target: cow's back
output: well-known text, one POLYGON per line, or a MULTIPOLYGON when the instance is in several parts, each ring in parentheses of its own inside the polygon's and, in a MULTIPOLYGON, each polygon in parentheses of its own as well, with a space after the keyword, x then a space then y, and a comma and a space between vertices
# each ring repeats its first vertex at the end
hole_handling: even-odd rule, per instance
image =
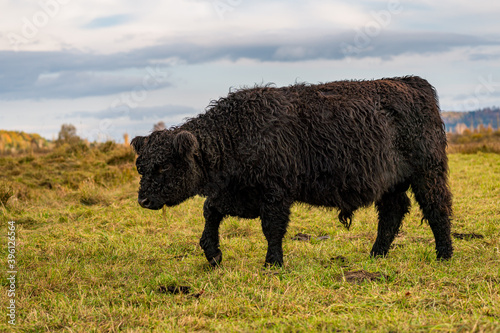
POLYGON ((424 79, 409 77, 368 81, 341 81, 315 85, 299 84, 283 88, 259 87, 237 91, 215 102, 205 114, 197 120, 211 124, 204 135, 210 137, 208 146, 216 147, 216 160, 220 161, 217 172, 223 174, 246 187, 264 186, 275 184, 298 200, 318 205, 352 208, 367 205, 376 200, 389 188, 401 182, 412 174, 414 158, 420 158, 429 151, 417 146, 434 145, 441 140, 436 118, 440 121, 439 112, 432 87, 424 79), (429 130, 431 139, 425 138, 429 130))

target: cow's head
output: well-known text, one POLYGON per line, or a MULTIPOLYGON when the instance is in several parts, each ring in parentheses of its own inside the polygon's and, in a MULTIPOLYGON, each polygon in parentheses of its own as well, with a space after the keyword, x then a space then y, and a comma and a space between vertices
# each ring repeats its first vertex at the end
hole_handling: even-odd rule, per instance
POLYGON ((165 205, 174 206, 195 195, 200 181, 200 169, 195 160, 199 150, 198 142, 195 136, 187 131, 169 130, 156 131, 145 137, 140 136, 136 137, 130 142, 138 156, 136 162, 137 169, 141 177, 138 199, 139 204, 144 208, 157 210, 165 205))

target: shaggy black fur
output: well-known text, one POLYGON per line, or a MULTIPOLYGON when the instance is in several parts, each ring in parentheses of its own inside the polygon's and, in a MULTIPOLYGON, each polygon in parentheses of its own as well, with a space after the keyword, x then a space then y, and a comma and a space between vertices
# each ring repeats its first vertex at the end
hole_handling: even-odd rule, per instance
POLYGON ((315 85, 298 84, 283 88, 263 87, 238 90, 212 103, 205 112, 177 127, 152 133, 146 137, 135 137, 131 144, 138 154, 137 169, 142 176, 138 200, 142 207, 152 209, 176 205, 197 194, 207 197, 204 206, 205 227, 200 243, 210 264, 217 265, 223 259, 219 246, 219 226, 223 218, 228 215, 246 218, 261 218, 263 231, 268 242, 266 264, 282 265, 283 261, 282 241, 287 229, 291 205, 296 201, 315 205, 339 208, 339 220, 349 228, 354 210, 375 202, 379 215, 378 235, 371 251, 372 256, 386 255, 410 205, 406 192, 410 186, 434 234, 438 259, 449 259, 453 253, 450 232, 451 196, 447 181, 446 137, 434 88, 424 79, 411 76, 370 81, 344 81, 315 85))

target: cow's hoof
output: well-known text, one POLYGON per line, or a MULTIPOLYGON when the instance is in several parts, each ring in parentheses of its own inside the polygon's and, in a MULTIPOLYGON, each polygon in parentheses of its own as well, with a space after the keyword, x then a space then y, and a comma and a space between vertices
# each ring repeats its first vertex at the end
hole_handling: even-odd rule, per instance
POLYGON ((373 251, 373 250, 370 252, 370 256, 373 258, 383 258, 387 257, 387 255, 388 251, 373 251))
POLYGON ((222 254, 219 250, 219 253, 215 256, 210 259, 209 262, 212 267, 216 267, 219 266, 222 260, 222 254))
POLYGON ((440 261, 446 261, 451 259, 453 252, 451 251, 443 252, 439 252, 438 250, 437 255, 437 260, 440 261))
POLYGON ((265 268, 279 267, 277 268, 283 267, 283 261, 274 261, 270 262, 266 261, 264 265, 265 268))

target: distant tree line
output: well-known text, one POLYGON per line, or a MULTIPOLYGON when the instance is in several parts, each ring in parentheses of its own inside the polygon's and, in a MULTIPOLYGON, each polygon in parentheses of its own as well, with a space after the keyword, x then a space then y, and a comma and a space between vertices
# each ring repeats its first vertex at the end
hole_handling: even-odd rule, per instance
POLYGON ((22 152, 29 152, 38 151, 49 148, 49 142, 43 138, 38 134, 31 134, 20 131, 14 131, 0 130, 0 154, 10 153, 12 154, 22 152))
POLYGON ((480 110, 468 112, 442 112, 442 117, 448 133, 464 134, 466 130, 470 131, 471 133, 478 132, 482 133, 489 130, 491 131, 500 130, 500 108, 496 107, 489 107, 480 110))

